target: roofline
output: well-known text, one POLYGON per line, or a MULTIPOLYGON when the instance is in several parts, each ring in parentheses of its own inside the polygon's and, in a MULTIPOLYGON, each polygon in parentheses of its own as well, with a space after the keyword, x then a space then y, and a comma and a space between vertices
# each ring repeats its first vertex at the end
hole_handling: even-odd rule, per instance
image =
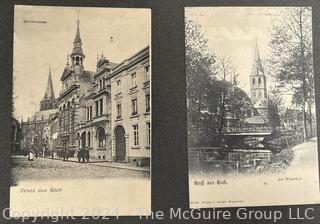
POLYGON ((149 49, 149 45, 145 47, 136 53, 132 56, 124 60, 112 69, 112 70, 109 77, 111 78, 112 77, 120 73, 121 71, 135 63, 138 63, 136 62, 140 60, 146 55, 144 55, 137 59, 129 63, 122 68, 120 70, 119 66, 120 67, 127 61, 134 58, 135 57, 139 56, 142 53, 149 49))
POLYGON ((133 55, 124 60, 116 66, 113 68, 115 69, 125 62, 126 61, 133 58, 149 48, 149 45, 143 48, 139 51, 133 55))

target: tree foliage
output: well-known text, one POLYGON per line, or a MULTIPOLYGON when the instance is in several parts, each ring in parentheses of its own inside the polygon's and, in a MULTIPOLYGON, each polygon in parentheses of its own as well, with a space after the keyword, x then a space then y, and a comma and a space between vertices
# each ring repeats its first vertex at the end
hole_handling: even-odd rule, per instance
POLYGON ((300 107, 303 113, 304 127, 304 136, 307 137, 307 109, 311 114, 311 105, 314 99, 313 71, 312 38, 311 8, 303 7, 298 7, 294 8, 289 8, 281 9, 278 19, 273 28, 271 37, 270 44, 272 50, 270 58, 270 68, 278 84, 278 88, 283 89, 283 91, 293 90, 293 97, 292 104, 300 107))
POLYGON ((244 108, 248 108, 249 97, 240 89, 235 86, 237 74, 230 58, 226 57, 219 57, 209 50, 207 40, 205 39, 201 30, 201 26, 191 19, 186 18, 186 26, 185 30, 186 36, 186 66, 187 88, 188 134, 189 145, 211 145, 218 144, 221 135, 227 124, 227 119, 231 117, 238 122, 243 119, 245 113, 244 108), (226 80, 231 80, 235 83, 233 83, 226 80))

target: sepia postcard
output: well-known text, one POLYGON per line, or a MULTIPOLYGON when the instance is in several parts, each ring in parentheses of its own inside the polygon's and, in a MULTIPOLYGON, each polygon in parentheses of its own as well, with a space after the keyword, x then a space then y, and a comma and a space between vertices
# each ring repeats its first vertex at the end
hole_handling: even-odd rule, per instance
POLYGON ((187 112, 190 207, 195 208, 281 205, 319 203, 319 180, 314 85, 312 37, 312 9, 307 7, 190 7, 185 9, 185 30, 187 97, 187 112))
POLYGON ((14 40, 13 93, 14 105, 12 121, 12 129, 13 142, 11 156, 10 214, 14 217, 29 216, 104 216, 147 215, 151 208, 151 181, 150 177, 151 151, 151 27, 151 9, 144 9, 31 6, 16 5, 14 12, 14 40))

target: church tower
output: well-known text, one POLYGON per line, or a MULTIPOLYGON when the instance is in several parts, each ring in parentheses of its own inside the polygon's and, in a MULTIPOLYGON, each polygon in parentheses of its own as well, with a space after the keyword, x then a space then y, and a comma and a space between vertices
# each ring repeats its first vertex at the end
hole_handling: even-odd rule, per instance
POLYGON ((254 58, 251 76, 250 77, 250 90, 251 100, 254 105, 255 103, 261 99, 266 99, 267 97, 266 79, 262 65, 257 44, 257 42, 256 42, 254 54, 254 58))
POLYGON ((70 56, 71 62, 72 63, 71 65, 73 69, 77 75, 81 74, 83 71, 83 63, 85 56, 83 53, 82 47, 82 43, 80 35, 80 22, 78 18, 77 23, 77 25, 75 38, 73 44, 73 48, 72 52, 70 56))
POLYGON ((51 74, 51 70, 49 67, 49 72, 47 84, 46 90, 43 98, 40 102, 40 111, 48 110, 57 108, 57 101, 56 101, 53 87, 51 74))

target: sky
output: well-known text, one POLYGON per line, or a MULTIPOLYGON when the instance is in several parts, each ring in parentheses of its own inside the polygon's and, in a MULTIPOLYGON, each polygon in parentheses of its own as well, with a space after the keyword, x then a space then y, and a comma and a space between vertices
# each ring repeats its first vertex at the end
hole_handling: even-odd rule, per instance
MULTIPOLYGON (((204 36, 208 41, 208 48, 218 56, 226 56, 231 58, 239 75, 238 79, 239 87, 249 93, 250 87, 250 77, 253 61, 255 45, 257 41, 259 51, 261 59, 264 60, 270 51, 268 44, 269 42, 273 24, 276 18, 278 12, 278 8, 256 7, 195 7, 193 8, 187 8, 185 14, 197 22, 201 25, 204 36)), ((266 76, 268 76, 268 72, 266 70, 266 76)))
POLYGON ((19 120, 23 117, 24 121, 39 109, 40 100, 44 97, 50 66, 53 81, 53 85, 56 98, 61 90, 61 83, 60 78, 67 62, 67 55, 72 52, 74 38, 76 30, 77 19, 79 16, 80 24, 80 32, 83 45, 82 46, 85 55, 84 66, 86 70, 96 71, 97 53, 99 56, 103 53, 106 58, 112 62, 118 63, 133 55, 144 47, 150 45, 151 35, 151 10, 147 9, 103 8, 67 7, 38 6, 26 6, 16 5, 14 19, 14 49, 13 68, 14 84, 15 106, 14 116, 19 120))

